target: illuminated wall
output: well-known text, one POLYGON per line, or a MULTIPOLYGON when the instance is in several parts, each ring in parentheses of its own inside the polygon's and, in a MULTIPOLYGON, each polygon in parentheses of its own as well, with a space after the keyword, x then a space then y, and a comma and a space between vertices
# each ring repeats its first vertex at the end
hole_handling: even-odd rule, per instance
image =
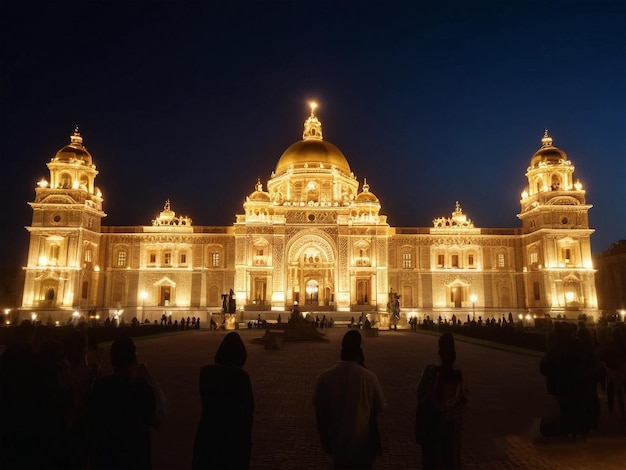
POLYGON ((101 226, 103 197, 95 184, 96 168, 77 131, 48 164, 50 179, 40 181, 35 191, 28 258, 22 309, 64 317, 73 310, 113 312, 150 320, 159 319, 163 313, 174 316, 203 315, 221 310, 222 296, 233 289, 239 311, 287 311, 296 301, 305 309, 334 312, 385 311, 391 290, 400 296, 402 311, 462 316, 479 311, 481 315, 498 317, 511 311, 576 315, 580 312, 593 313, 597 307, 588 222, 588 205, 582 183, 574 179, 574 166, 545 132, 540 149, 532 156, 526 175, 528 182, 520 201, 521 227, 497 229, 475 227, 458 202, 449 216, 435 218, 431 227, 391 228, 366 180, 358 182, 341 150, 322 138, 322 125, 313 110, 304 124, 303 139, 289 146, 279 159, 266 187, 258 180, 232 227, 194 226, 190 217, 177 215, 168 201, 150 224, 127 227, 101 226))

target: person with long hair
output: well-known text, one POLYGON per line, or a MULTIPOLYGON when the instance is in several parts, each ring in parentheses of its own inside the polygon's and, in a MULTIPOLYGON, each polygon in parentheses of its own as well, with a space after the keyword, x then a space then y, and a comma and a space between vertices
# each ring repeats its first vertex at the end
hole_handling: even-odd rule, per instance
POLYGON ((458 469, 462 467, 461 452, 461 419, 467 400, 467 391, 461 370, 453 368, 456 357, 454 338, 451 333, 444 333, 438 340, 440 364, 429 364, 424 370, 418 388, 418 400, 415 425, 416 441, 422 448, 423 469, 458 469))
POLYGON ((199 389, 202 405, 202 412, 195 438, 193 453, 193 469, 248 469, 251 453, 254 404, 253 392, 249 376, 243 367, 247 359, 247 352, 239 333, 231 332, 225 336, 216 353, 214 364, 205 366, 200 370, 199 389))

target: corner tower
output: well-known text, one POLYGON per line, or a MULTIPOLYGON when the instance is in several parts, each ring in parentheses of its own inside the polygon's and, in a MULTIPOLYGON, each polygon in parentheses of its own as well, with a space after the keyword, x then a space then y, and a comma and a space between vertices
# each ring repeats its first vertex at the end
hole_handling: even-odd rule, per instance
POLYGON ((44 321, 45 309, 88 309, 95 306, 99 272, 99 258, 101 221, 106 215, 102 209, 103 200, 101 191, 95 185, 95 179, 98 174, 91 155, 83 145, 83 139, 76 127, 69 144, 60 149, 47 164, 50 173, 49 180, 43 179, 37 183, 34 202, 29 203, 33 210, 32 224, 27 229, 30 235, 22 308, 42 309, 40 320, 44 321))
POLYGON ((522 222, 523 244, 523 255, 526 289, 526 304, 528 308, 540 308, 555 313, 567 310, 592 310, 597 308, 591 253, 590 236, 595 230, 589 228, 588 211, 592 206, 586 203, 586 195, 581 182, 574 179, 574 166, 564 151, 554 146, 547 129, 541 141, 541 147, 532 157, 526 173, 529 185, 521 194, 521 211, 518 216, 522 222))

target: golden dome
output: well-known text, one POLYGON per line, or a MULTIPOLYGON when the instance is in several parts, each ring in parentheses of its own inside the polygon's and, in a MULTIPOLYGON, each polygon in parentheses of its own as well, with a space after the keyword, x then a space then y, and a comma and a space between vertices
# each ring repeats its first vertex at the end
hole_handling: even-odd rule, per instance
POLYGON ((78 130, 77 126, 74 133, 70 138, 70 143, 58 151, 52 161, 63 163, 81 162, 86 165, 92 166, 92 158, 90 154, 83 145, 83 140, 78 130))
POLYGON ((262 190, 262 186, 259 179, 255 187, 255 191, 248 196, 248 201, 257 202, 271 202, 270 194, 262 190))
POLYGON ((346 158, 340 150, 335 145, 323 140, 303 140, 293 144, 283 153, 278 162, 274 173, 279 174, 287 170, 293 165, 294 168, 301 168, 307 166, 311 168, 319 168, 321 164, 325 169, 334 166, 340 171, 348 175, 351 173, 350 167, 346 158))
POLYGON ((375 204, 379 203, 379 201, 375 194, 369 191, 369 186, 365 180, 363 187, 363 191, 355 197, 355 203, 375 204))
POLYGON ((330 168, 334 166, 341 172, 350 175, 351 171, 347 160, 341 151, 334 145, 323 140, 322 124, 315 115, 314 112, 317 107, 317 103, 310 103, 311 107, 311 113, 304 123, 303 140, 292 144, 282 155, 277 164, 275 172, 276 175, 283 173, 291 167, 296 168, 330 168))
POLYGON ((566 153, 562 150, 554 146, 553 145, 553 139, 548 135, 548 131, 546 130, 542 139, 542 147, 532 156, 530 167, 535 168, 541 164, 556 165, 568 160, 566 153))

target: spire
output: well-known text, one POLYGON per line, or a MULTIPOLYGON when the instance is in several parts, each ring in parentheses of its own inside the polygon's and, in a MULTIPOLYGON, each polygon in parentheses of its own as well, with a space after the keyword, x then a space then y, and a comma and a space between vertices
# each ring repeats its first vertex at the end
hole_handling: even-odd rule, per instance
POLYGON ((321 123, 315 115, 315 110, 318 106, 316 102, 310 102, 311 113, 307 120, 304 123, 303 140, 323 140, 321 123))
POLYGON ((455 210, 453 214, 454 215, 458 214, 462 214, 462 209, 460 204, 459 201, 456 201, 455 206, 455 210))
POLYGON ((363 188, 363 192, 369 192, 369 184, 368 186, 367 181, 365 177, 364 179, 363 188))
POLYGON ((553 140, 549 135, 547 127, 544 132, 544 135, 542 139, 541 140, 542 144, 542 148, 548 147, 552 147, 553 145, 553 140))
POLYGON ((78 125, 76 125, 75 128, 73 135, 71 136, 70 137, 71 144, 77 145, 79 146, 83 146, 83 139, 80 134, 78 125))

